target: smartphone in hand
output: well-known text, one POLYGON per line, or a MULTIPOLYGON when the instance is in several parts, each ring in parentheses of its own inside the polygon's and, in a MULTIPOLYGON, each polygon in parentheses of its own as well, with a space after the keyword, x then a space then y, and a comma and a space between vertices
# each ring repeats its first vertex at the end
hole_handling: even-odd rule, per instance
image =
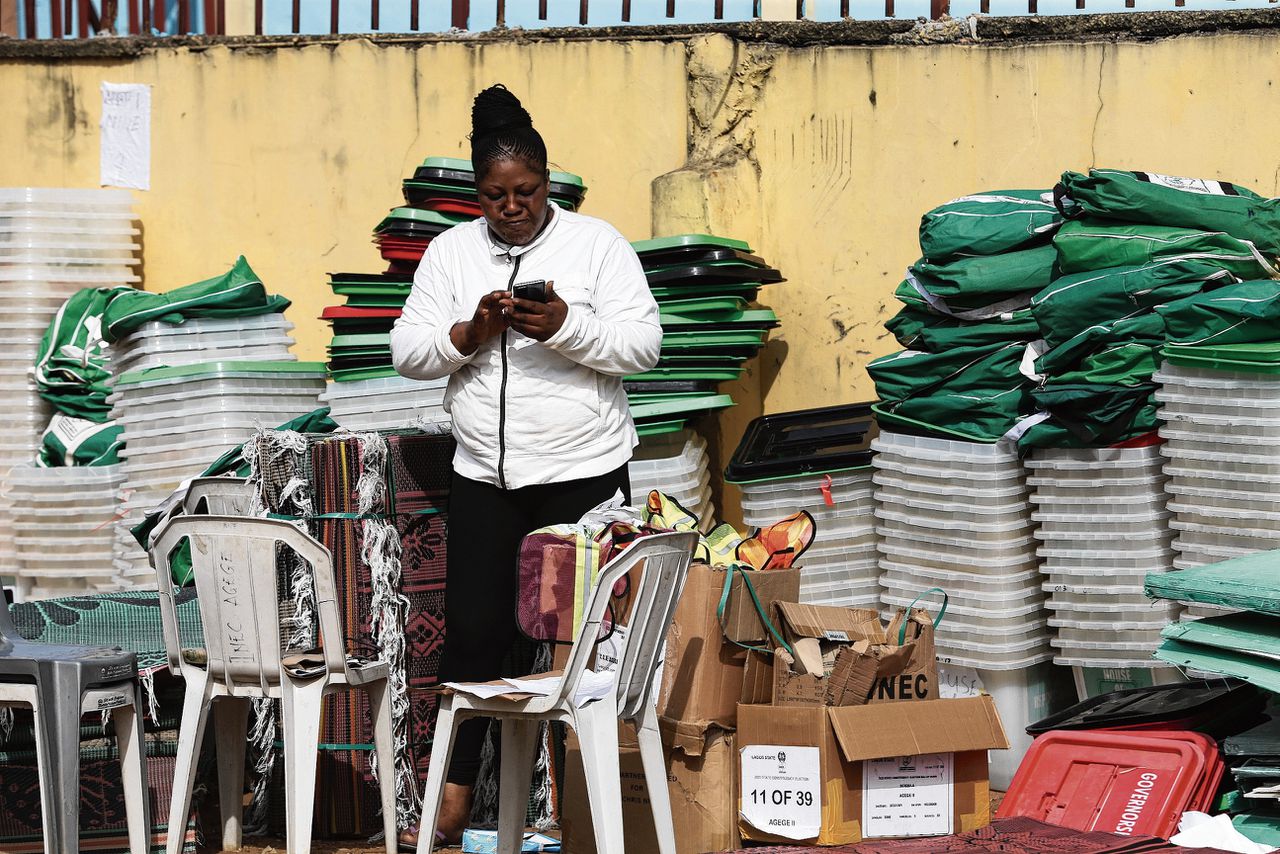
POLYGON ((537 280, 522 283, 515 283, 512 287, 512 295, 514 298, 527 300, 542 303, 547 303, 546 280, 537 280))

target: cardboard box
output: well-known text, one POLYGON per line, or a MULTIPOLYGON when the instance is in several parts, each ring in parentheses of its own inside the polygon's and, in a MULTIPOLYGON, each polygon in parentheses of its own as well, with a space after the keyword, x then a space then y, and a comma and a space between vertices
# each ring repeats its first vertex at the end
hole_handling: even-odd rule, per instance
MULTIPOLYGON (((723 635, 732 642, 752 645, 759 644, 776 645, 776 641, 763 622, 743 580, 743 574, 748 578, 765 615, 773 616, 775 603, 794 602, 799 598, 800 572, 799 568, 758 571, 735 572, 731 583, 729 596, 726 603, 723 635)), ((712 573, 718 576, 720 585, 716 598, 722 593, 725 577, 723 573, 712 573)))
POLYGON ((1009 747, 993 702, 988 695, 973 698, 843 707, 742 705, 738 714, 740 827, 744 840, 776 842, 807 842, 822 845, 851 844, 864 839, 864 820, 871 819, 875 827, 865 829, 878 837, 895 822, 910 829, 896 835, 941 835, 984 827, 990 820, 987 750, 1009 747), (906 784, 894 783, 879 760, 897 757, 905 775, 919 775, 906 784), (941 790, 946 796, 936 801, 886 801, 917 793, 934 796, 941 790), (912 813, 933 803, 935 813, 912 813), (875 809, 864 815, 864 803, 875 809), (763 810, 772 803, 772 817, 763 810), (945 802, 952 808, 941 815, 945 802))
MULTIPOLYGON (((738 819, 737 767, 734 734, 714 725, 682 723, 664 720, 660 723, 667 760, 668 782, 678 854, 698 854, 739 848, 738 819)), ((620 751, 624 829, 628 854, 659 854, 643 769, 638 748, 624 746, 620 751)), ((577 740, 570 738, 566 753, 566 776, 561 808, 562 850, 574 854, 595 854, 594 833, 577 740)))
POLYGON ((695 563, 691 567, 667 637, 657 711, 663 717, 680 721, 716 723, 728 728, 734 727, 737 703, 741 696, 746 650, 725 641, 717 614, 717 608, 724 585, 725 572, 712 570, 708 565, 695 563))

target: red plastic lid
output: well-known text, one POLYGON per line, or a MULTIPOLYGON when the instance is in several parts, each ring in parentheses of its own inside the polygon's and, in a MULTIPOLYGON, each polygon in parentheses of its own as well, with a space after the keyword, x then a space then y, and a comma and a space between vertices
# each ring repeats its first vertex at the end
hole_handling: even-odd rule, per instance
POLYGON ((1201 778, 1202 782, 1193 802, 1188 808, 1207 813, 1212 806, 1219 785, 1225 773, 1225 764, 1222 760, 1217 740, 1206 734, 1173 727, 1168 727, 1164 729, 1152 728, 1140 733, 1145 736, 1179 740, 1195 746, 1205 760, 1205 771, 1201 778))
POLYGON ((429 197, 421 201, 413 207, 422 209, 454 214, 482 216, 482 212, 478 202, 444 197, 429 197))
POLYGON ((384 260, 393 261, 420 261, 425 251, 425 246, 420 246, 413 248, 402 248, 390 247, 383 245, 380 249, 381 256, 384 260))
POLYGON ((1156 432, 1152 432, 1109 446, 1118 449, 1147 447, 1162 444, 1165 440, 1156 432))
POLYGON ((393 319, 401 316, 402 311, 396 308, 337 306, 329 306, 324 309, 320 317, 324 320, 341 319, 393 319))
POLYGON ((998 818, 1023 816, 1082 831, 1104 831, 1128 836, 1142 834, 1167 838, 1177 831, 1178 818, 1198 800, 1206 770, 1202 745, 1183 740, 1101 730, 1095 731, 1052 731, 1037 738, 1023 760, 998 811, 998 818))

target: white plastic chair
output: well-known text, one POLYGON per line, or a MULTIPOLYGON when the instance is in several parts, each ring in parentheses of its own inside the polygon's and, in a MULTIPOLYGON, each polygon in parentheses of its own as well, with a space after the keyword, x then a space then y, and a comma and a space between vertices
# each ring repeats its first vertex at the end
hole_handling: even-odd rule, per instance
POLYGON ((253 488, 246 479, 229 477, 199 477, 191 480, 185 493, 183 501, 183 513, 193 515, 202 513, 229 516, 250 516, 253 494, 253 488))
POLYGON ((437 817, 457 725, 467 718, 488 717, 502 720, 498 854, 515 854, 520 850, 535 755, 539 721, 559 721, 572 727, 579 737, 598 854, 624 854, 617 722, 622 719, 635 725, 661 854, 676 854, 664 756, 651 687, 666 636, 699 538, 691 531, 643 537, 603 568, 557 688, 547 696, 524 699, 482 699, 460 692, 444 695, 440 705, 424 795, 417 854, 429 854, 434 841, 437 817), (626 641, 615 672, 615 690, 601 699, 580 706, 574 701, 615 583, 642 561, 644 569, 627 627, 626 641))
POLYGON ((355 688, 368 692, 379 768, 383 820, 388 854, 397 850, 393 738, 387 664, 347 659, 330 553, 323 545, 287 522, 262 518, 180 514, 167 520, 157 532, 151 552, 157 575, 166 647, 172 671, 182 675, 186 685, 169 825, 168 854, 178 853, 183 838, 171 829, 185 827, 198 758, 210 707, 214 708, 224 850, 239 850, 242 836, 242 792, 248 712, 253 698, 282 699, 288 854, 304 854, 310 850, 316 780, 322 696, 355 688), (276 567, 276 544, 285 545, 311 566, 323 649, 313 656, 282 655, 276 567), (181 646, 168 559, 183 539, 189 540, 205 645, 196 655, 181 646))

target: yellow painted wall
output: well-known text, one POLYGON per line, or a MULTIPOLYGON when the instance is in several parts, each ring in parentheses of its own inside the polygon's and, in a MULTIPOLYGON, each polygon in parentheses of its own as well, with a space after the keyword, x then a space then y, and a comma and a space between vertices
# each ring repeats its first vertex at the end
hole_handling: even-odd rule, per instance
POLYGON ((526 100, 559 166, 584 175, 591 188, 585 211, 608 218, 632 239, 701 223, 748 239, 791 280, 761 297, 783 320, 748 381, 735 387, 745 406, 722 421, 730 445, 753 410, 777 411, 865 399, 873 393, 863 368, 868 360, 896 348, 879 326, 896 308, 891 291, 916 255, 915 232, 921 212, 959 194, 1004 187, 1051 186, 1060 170, 1100 165, 1229 178, 1268 194, 1280 194, 1277 148, 1280 33, 1172 37, 1163 41, 911 46, 751 48, 733 44, 701 53, 698 87, 687 85, 685 40, 448 41, 393 46, 358 40, 277 48, 164 49, 122 61, 0 60, 0 185, 94 185, 98 176, 99 81, 154 83, 153 189, 137 196, 145 229, 146 287, 159 291, 222 271, 242 251, 272 289, 292 297, 301 357, 321 359, 328 330, 313 318, 330 299, 324 272, 380 270, 368 231, 399 198, 399 182, 426 154, 464 154, 470 97, 489 82, 504 80, 526 100), (752 84, 724 99, 702 83, 719 62, 727 76, 749 59, 755 64, 752 84), (683 166, 692 149, 692 173, 655 186, 654 197, 678 209, 653 211, 650 183, 683 166))
POLYGON ((428 155, 468 156, 470 101, 478 89, 502 81, 520 96, 546 139, 553 164, 583 176, 590 187, 584 212, 604 217, 633 240, 650 236, 650 181, 685 160, 684 47, 679 43, 565 42, 467 44, 447 41, 410 46, 386 46, 355 40, 280 49, 162 49, 129 61, 0 61, 0 186, 97 186, 99 172, 100 81, 153 84, 151 191, 135 193, 144 231, 145 288, 162 291, 224 272, 242 252, 269 288, 295 300, 290 312, 300 359, 323 359, 329 330, 316 316, 333 299, 324 273, 331 271, 376 272, 386 268, 369 236, 389 208, 402 203, 400 183, 428 155))

